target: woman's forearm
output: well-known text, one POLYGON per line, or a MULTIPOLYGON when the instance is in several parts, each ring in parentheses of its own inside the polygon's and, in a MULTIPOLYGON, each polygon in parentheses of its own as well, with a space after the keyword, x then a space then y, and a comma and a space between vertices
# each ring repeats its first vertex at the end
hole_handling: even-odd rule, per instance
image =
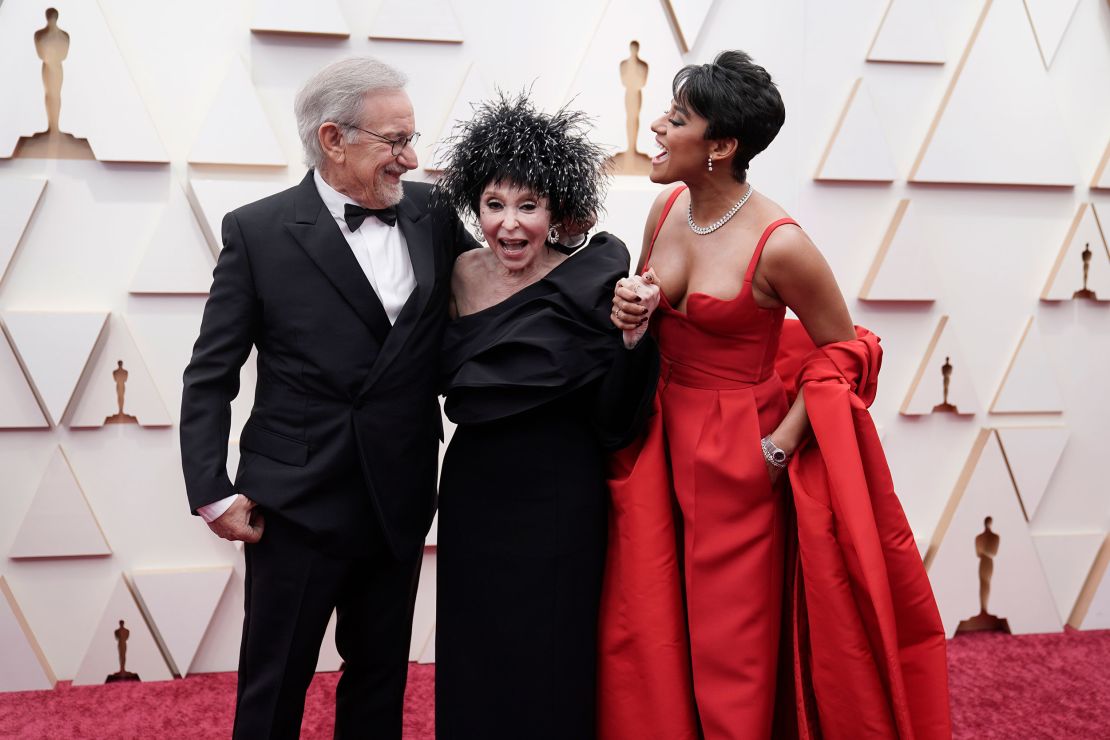
POLYGON ((771 441, 780 448, 789 456, 793 454, 810 432, 810 425, 804 401, 804 394, 799 392, 797 398, 780 424, 770 435, 771 441))

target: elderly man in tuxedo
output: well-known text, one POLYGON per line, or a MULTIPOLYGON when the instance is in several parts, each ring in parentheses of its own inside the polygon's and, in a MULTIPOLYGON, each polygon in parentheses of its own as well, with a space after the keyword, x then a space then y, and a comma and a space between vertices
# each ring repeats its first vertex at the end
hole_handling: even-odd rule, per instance
POLYGON ((223 245, 191 360, 185 372, 180 430, 183 467, 190 506, 221 538, 246 541, 246 597, 234 734, 238 738, 298 738, 305 698, 331 612, 337 610, 336 644, 346 666, 337 688, 335 737, 400 738, 413 605, 424 539, 435 511, 438 448, 443 433, 436 393, 437 364, 455 256, 474 245, 454 212, 431 204, 429 185, 399 179, 417 166, 414 112, 400 71, 365 57, 335 63, 311 78, 296 97, 295 110, 309 172, 298 186, 229 212, 223 222, 223 245), (231 401, 239 391, 239 372, 253 345, 258 350, 254 407, 240 437, 241 458, 234 484, 225 473, 231 401))

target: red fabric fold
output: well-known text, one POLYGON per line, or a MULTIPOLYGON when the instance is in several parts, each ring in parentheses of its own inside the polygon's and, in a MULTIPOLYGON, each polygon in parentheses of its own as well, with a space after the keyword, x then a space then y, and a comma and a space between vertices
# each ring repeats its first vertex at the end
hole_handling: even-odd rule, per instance
MULTIPOLYGON (((789 550, 784 661, 779 687, 781 718, 775 736, 831 740, 870 738, 937 740, 951 738, 944 631, 931 589, 867 407, 874 399, 882 354, 877 336, 859 327, 856 339, 815 348, 797 321, 786 321, 776 365, 792 398, 801 387, 814 434, 792 459, 789 472, 796 517, 797 542, 789 550)), ((670 477, 660 414, 655 413, 643 438, 614 457, 610 482, 612 501, 609 550, 599 630, 599 737, 604 740, 657 738, 664 740, 698 738, 670 477)))
MULTIPOLYGON (((800 577, 795 584, 794 600, 804 601, 809 641, 797 665, 802 685, 812 686, 817 717, 799 716, 801 734, 825 738, 950 738, 945 635, 933 594, 910 528, 896 494, 882 447, 867 408, 875 396, 881 353, 878 336, 857 327, 857 339, 816 348, 802 362, 794 383, 803 390, 813 438, 795 455, 788 470, 796 512, 800 577)), ((784 328, 784 335, 804 331, 794 323, 784 328)))

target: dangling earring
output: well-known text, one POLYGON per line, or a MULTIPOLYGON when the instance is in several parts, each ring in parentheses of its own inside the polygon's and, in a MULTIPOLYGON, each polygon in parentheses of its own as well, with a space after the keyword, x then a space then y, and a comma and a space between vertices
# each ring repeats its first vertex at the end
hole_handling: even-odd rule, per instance
POLYGON ((480 225, 481 224, 475 223, 473 227, 473 231, 475 239, 480 243, 485 243, 485 237, 480 225))
POLYGON ((708 159, 708 171, 711 172, 713 171, 713 161, 711 155, 708 159))
POLYGON ((554 244, 559 242, 559 238, 560 234, 556 225, 550 225, 548 232, 548 241, 554 244))

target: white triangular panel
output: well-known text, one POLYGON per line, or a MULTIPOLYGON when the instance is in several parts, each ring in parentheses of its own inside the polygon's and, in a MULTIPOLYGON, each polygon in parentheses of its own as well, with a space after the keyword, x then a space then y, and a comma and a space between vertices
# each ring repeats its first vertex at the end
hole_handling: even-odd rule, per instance
POLYGON ((491 91, 476 64, 472 63, 456 96, 451 108, 440 129, 439 135, 429 142, 420 160, 426 162, 425 171, 432 172, 442 171, 439 147, 452 133, 458 122, 471 120, 473 113, 473 105, 491 99, 491 91))
POLYGON ((136 417, 138 424, 145 427, 171 426, 173 422, 123 317, 116 317, 112 320, 105 344, 99 351, 86 376, 86 383, 75 403, 69 426, 76 428, 93 428, 103 426, 107 418, 119 413, 117 392, 118 384, 115 375, 119 369, 118 363, 122 362, 127 375, 124 385, 124 414, 136 417))
POLYGON ((421 569, 415 604, 409 655, 409 661, 419 660, 436 625, 437 552, 433 549, 425 549, 421 569))
POLYGON ((316 0, 310 3, 303 0, 255 0, 251 31, 255 33, 265 33, 320 36, 340 38, 349 38, 350 31, 336 0, 316 0))
POLYGON ((943 64, 946 60, 945 44, 935 21, 936 8, 925 0, 891 0, 885 12, 867 55, 867 61, 878 62, 896 62, 930 64, 943 64))
POLYGON ((0 692, 47 690, 53 688, 57 680, 38 642, 20 608, 5 578, 0 575, 0 642, 3 652, 3 658, 0 662, 0 692))
POLYGON ((336 645, 335 637, 337 622, 337 614, 333 611, 323 638, 315 672, 334 672, 339 670, 342 665, 343 661, 336 645))
POLYGON ((0 283, 2 283, 7 271, 8 266, 21 240, 27 225, 40 200, 47 182, 45 179, 37 179, 6 176, 0 180, 0 283))
POLYGON ((176 674, 182 676, 188 673, 197 650, 232 574, 232 566, 173 570, 140 570, 132 573, 131 578, 138 598, 145 609, 176 674))
POLYGON ((1071 300, 1084 286, 1083 276, 1086 250, 1090 250, 1086 288, 1095 293, 1095 301, 1110 301, 1110 255, 1098 212, 1092 203, 1081 203, 1060 249, 1041 295, 1041 300, 1052 301, 1071 300))
POLYGON ((188 180, 187 194, 197 215, 206 239, 213 254, 218 254, 222 247, 222 222, 225 215, 230 211, 286 189, 287 183, 268 180, 220 179, 193 177, 188 180))
POLYGON ((1020 340, 990 407, 991 413, 1062 413, 1064 404, 1054 373, 1047 361, 1047 354, 1034 318, 1030 316, 1026 323, 1020 340))
POLYGON ((1047 490, 1049 483, 1069 438, 1067 426, 1032 426, 1028 427, 1000 427, 996 429, 1006 458, 1028 519, 1032 520, 1047 490))
POLYGON ((207 294, 211 283, 214 259, 202 229, 182 189, 175 187, 171 190, 170 199, 132 280, 129 292, 133 294, 178 294, 201 295, 207 294))
POLYGON ((815 174, 816 180, 886 182, 894 181, 897 175, 885 133, 876 113, 872 99, 863 80, 859 77, 853 86, 815 174))
POLYGON ((107 321, 108 312, 51 312, 9 311, 2 316, 13 346, 33 384, 39 398, 54 424, 60 424, 78 383, 107 321))
POLYGON ((859 293, 860 300, 881 301, 904 301, 927 302, 935 301, 939 291, 936 269, 930 256, 930 241, 924 232, 909 199, 902 199, 898 206, 859 293))
POLYGON ((900 410, 903 415, 921 415, 933 413, 936 407, 944 402, 944 365, 951 365, 948 395, 948 403, 957 407, 956 413, 968 416, 977 412, 979 404, 976 392, 969 376, 969 366, 964 357, 962 348, 952 329, 948 316, 944 315, 940 319, 900 410))
POLYGON ((1096 189, 1110 189, 1110 144, 1109 142, 1090 184, 1090 187, 1096 189))
POLYGON ((932 124, 909 177, 911 182, 970 183, 1071 187, 1078 178, 1067 134, 1055 104, 1055 95, 1042 62, 1023 6, 1015 0, 987 0, 977 25, 932 124), (1022 157, 1014 157, 1014 151, 1023 151, 1022 157))
POLYGON ((121 575, 103 612, 89 645, 73 680, 73 686, 104 684, 109 674, 118 673, 120 666, 117 631, 121 619, 124 623, 124 628, 129 632, 126 641, 125 670, 138 675, 142 682, 172 680, 172 674, 125 580, 121 575))
POLYGON ((589 111, 594 120, 593 139, 615 152, 622 152, 628 149, 627 119, 625 103, 626 91, 621 79, 620 63, 630 57, 630 41, 639 42, 638 57, 648 65, 647 81, 641 92, 642 100, 637 131, 637 150, 650 156, 658 149, 648 124, 670 106, 672 76, 684 63, 672 35, 664 7, 658 2, 643 3, 638 0, 610 0, 596 28, 565 98, 576 109, 589 111))
POLYGON ((1026 11, 1036 38, 1039 50, 1045 67, 1050 67, 1072 17, 1078 4, 1078 0, 1024 0, 1026 11))
POLYGON ((432 631, 422 651, 416 661, 421 664, 428 664, 435 663, 436 645, 436 630, 434 625, 432 631))
POLYGON ((60 447, 54 451, 8 554, 12 558, 91 557, 111 555, 112 551, 63 451, 60 447))
POLYGON ((0 332, 0 429, 41 428, 49 428, 50 425, 36 399, 29 383, 5 335, 0 332))
POLYGON ((984 519, 992 518, 991 531, 999 536, 999 550, 994 557, 987 608, 989 613, 1007 620, 1013 635, 1062 631, 1062 620, 1059 614, 996 436, 991 429, 982 429, 942 517, 926 559, 929 575, 946 633, 953 637, 960 622, 980 613, 980 562, 976 548, 976 539, 984 530, 984 519))
POLYGON ((462 43, 464 39, 452 6, 450 0, 384 0, 372 24, 369 38, 374 39, 441 42, 450 43, 462 43))
POLYGON ((1062 618, 1067 619, 1074 609, 1093 561, 1105 537, 1105 533, 1098 532, 1034 534, 1033 538, 1046 576, 1054 597, 1057 609, 1062 618))
POLYGON ((716 0, 664 0, 682 52, 687 53, 695 46, 709 14, 716 0))
POLYGON ((1091 564, 1075 607, 1068 619, 1068 623, 1072 628, 1088 630, 1101 630, 1110 629, 1110 580, 1107 576, 1107 571, 1110 564, 1110 537, 1106 537, 1102 543, 1091 564))
POLYGON ((8 2, 0 4, 0 47, 4 72, 0 77, 0 100, 4 100, 4 115, 0 117, 0 158, 10 158, 20 138, 46 131, 47 125, 42 74, 43 61, 38 57, 34 41, 35 32, 46 26, 45 9, 54 7, 58 12, 58 27, 69 34, 69 50, 62 64, 63 74, 59 128, 64 132, 87 140, 97 159, 104 161, 166 163, 169 159, 111 32, 103 17, 98 3, 85 0, 51 0, 47 2, 8 2))
POLYGON ((288 162, 275 135, 243 61, 237 57, 231 62, 228 73, 215 97, 208 114, 187 160, 193 164, 219 164, 265 166, 287 166, 288 162))

